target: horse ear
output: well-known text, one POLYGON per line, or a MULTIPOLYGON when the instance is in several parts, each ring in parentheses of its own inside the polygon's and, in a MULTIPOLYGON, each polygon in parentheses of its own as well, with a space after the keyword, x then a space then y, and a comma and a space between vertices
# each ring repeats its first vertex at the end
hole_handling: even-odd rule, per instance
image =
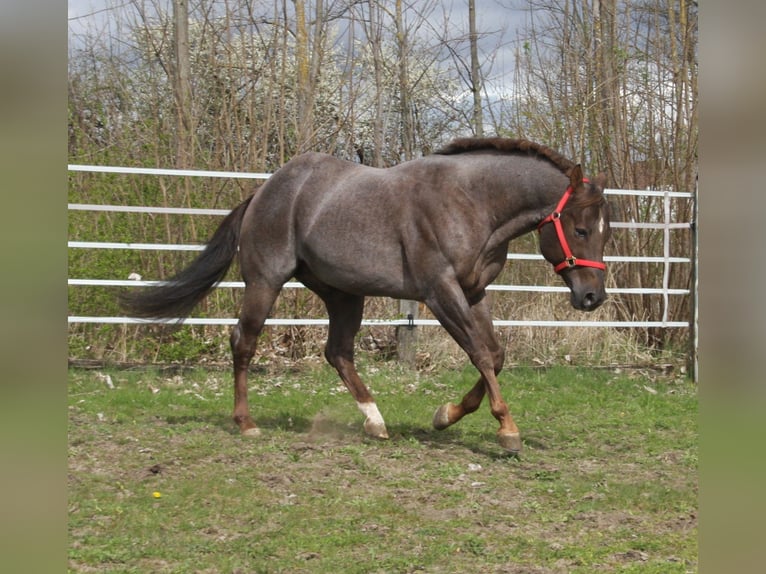
POLYGON ((570 184, 573 190, 577 190, 581 186, 583 182, 583 175, 581 165, 577 164, 570 172, 570 184))
POLYGON ((596 177, 594 181, 594 183, 598 188, 602 189, 606 188, 607 182, 607 176, 605 172, 600 172, 596 177))

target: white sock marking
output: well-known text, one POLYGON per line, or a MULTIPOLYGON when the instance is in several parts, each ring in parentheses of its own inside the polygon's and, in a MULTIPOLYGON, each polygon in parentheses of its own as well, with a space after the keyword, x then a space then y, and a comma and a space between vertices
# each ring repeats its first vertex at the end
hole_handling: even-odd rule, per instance
POLYGON ((375 402, 367 402, 369 403, 358 402, 357 405, 361 412, 366 415, 372 424, 385 426, 384 420, 375 402))

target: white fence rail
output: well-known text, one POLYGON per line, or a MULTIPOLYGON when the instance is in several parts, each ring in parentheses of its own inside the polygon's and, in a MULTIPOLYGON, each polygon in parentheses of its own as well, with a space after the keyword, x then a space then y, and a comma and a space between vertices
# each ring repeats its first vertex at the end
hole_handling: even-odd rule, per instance
MULTIPOLYGON (((608 294, 647 294, 663 296, 663 316, 661 321, 594 321, 493 320, 495 327, 533 326, 538 327, 570 327, 689 328, 689 321, 668 321, 669 296, 689 296, 690 289, 669 289, 670 265, 675 264, 692 264, 692 257, 670 257, 671 230, 691 229, 693 222, 671 221, 671 200, 693 198, 693 193, 609 189, 604 192, 609 195, 627 195, 663 198, 664 221, 650 222, 611 222, 611 228, 663 230, 663 256, 625 255, 604 257, 606 263, 633 262, 660 264, 664 266, 662 287, 640 288, 623 287, 606 289, 608 294)), ((82 165, 68 165, 69 171, 84 172, 256 179, 267 179, 271 174, 189 170, 117 167, 82 165)), ((74 211, 201 215, 225 216, 230 211, 226 209, 215 209, 105 205, 70 203, 67 209, 74 211)), ((114 316, 77 316, 69 315, 68 323, 133 324, 164 323, 180 323, 190 325, 231 325, 236 323, 236 319, 229 317, 195 318, 160 320, 151 320, 114 316)), ((72 249, 107 249, 185 251, 201 251, 205 245, 193 244, 178 244, 82 241, 70 240, 67 246, 72 249)), ((163 282, 114 279, 68 278, 68 286, 129 287, 158 285, 163 282)), ((487 290, 513 292, 569 292, 565 286, 516 285, 491 284, 487 290)), ((435 326, 440 324, 436 320, 422 319, 409 320, 405 319, 390 320, 366 319, 362 324, 369 326, 435 326)), ((288 319, 270 318, 265 324, 279 326, 323 326, 328 324, 328 319, 288 319)), ((508 260, 543 260, 542 255, 535 253, 508 253, 508 260)), ((244 288, 244 282, 220 282, 218 288, 244 288)), ((294 289, 305 288, 300 282, 289 282, 283 287, 294 289)))

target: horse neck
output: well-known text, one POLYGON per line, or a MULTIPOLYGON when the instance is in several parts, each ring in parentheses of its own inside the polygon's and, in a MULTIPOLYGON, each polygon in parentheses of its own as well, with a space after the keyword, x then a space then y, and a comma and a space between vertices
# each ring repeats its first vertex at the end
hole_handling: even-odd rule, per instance
POLYGON ((568 177, 557 168, 544 161, 533 158, 520 158, 520 162, 524 164, 523 169, 519 170, 519 164, 502 166, 497 172, 500 176, 493 191, 492 204, 499 218, 505 221, 502 225, 510 225, 513 230, 511 235, 515 237, 534 230, 543 219, 552 212, 558 202, 565 192, 568 185, 568 177))

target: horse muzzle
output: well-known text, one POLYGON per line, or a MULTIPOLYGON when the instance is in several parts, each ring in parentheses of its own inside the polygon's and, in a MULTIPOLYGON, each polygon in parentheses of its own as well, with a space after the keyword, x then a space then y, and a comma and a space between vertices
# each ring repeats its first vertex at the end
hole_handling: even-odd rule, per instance
POLYGON ((570 289, 570 300, 571 304, 575 309, 588 312, 593 311, 602 305, 607 297, 604 282, 604 272, 599 270, 593 270, 584 277, 583 270, 576 270, 580 273, 570 273, 564 278, 570 289))

